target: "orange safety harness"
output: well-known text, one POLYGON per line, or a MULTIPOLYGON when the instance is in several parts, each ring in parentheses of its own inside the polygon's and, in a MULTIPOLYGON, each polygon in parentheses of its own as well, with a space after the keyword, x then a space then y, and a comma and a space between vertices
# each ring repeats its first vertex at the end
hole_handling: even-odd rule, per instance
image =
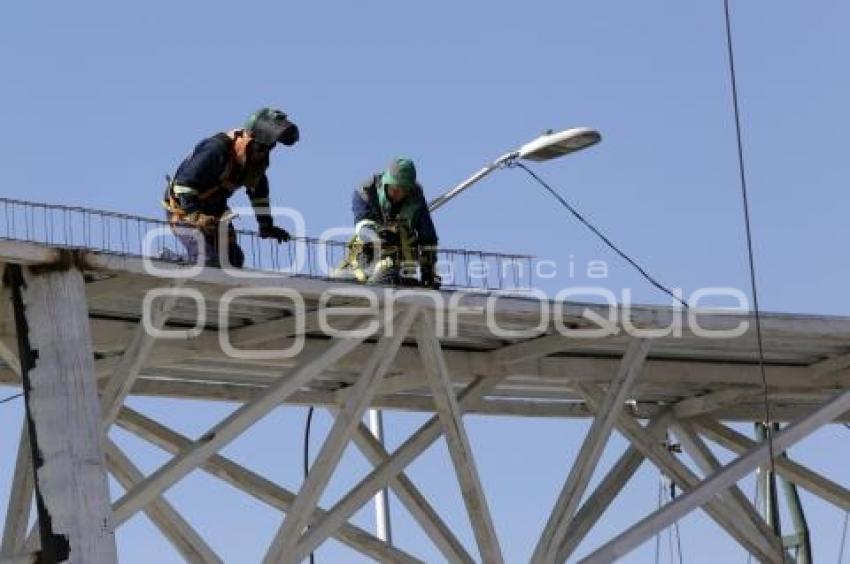
MULTIPOLYGON (((241 134, 241 130, 232 130, 226 133, 220 133, 214 136, 227 143, 229 158, 215 186, 197 196, 201 202, 207 201, 225 190, 230 196, 240 184, 239 179, 233 173, 237 168, 233 151, 233 144, 237 136, 241 134)), ((176 197, 173 190, 175 185, 174 181, 170 176, 166 176, 167 186, 162 204, 169 214, 169 224, 183 223, 189 214, 179 205, 179 201, 176 197)))

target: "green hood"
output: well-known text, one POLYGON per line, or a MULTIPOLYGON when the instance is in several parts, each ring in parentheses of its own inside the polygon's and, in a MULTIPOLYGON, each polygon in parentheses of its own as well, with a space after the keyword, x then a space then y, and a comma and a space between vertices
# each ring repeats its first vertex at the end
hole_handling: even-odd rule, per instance
POLYGON ((410 190, 416 186, 416 173, 415 166, 412 160, 405 158, 396 158, 391 162, 389 166, 382 174, 381 181, 381 186, 394 185, 410 190))

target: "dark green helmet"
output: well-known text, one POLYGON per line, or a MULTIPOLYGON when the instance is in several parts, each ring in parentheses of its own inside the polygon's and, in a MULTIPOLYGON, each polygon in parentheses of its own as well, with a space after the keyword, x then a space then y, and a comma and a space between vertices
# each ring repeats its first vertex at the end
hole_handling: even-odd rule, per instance
POLYGON ((299 140, 299 131, 297 126, 287 119, 287 115, 282 111, 271 108, 262 108, 249 116, 244 125, 244 129, 252 134, 255 140, 260 144, 271 147, 278 141, 289 147, 299 140))

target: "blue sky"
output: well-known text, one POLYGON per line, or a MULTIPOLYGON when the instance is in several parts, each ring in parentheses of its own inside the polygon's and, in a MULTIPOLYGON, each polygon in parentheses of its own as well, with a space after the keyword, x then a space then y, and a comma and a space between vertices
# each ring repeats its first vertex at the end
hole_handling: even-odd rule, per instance
MULTIPOLYGON (((103 2, 5 5, 0 18, 1 112, 3 127, 4 196, 159 216, 162 179, 200 138, 239 125, 250 112, 263 105, 281 106, 301 126, 302 140, 295 148, 275 151, 270 175, 273 203, 300 209, 311 234, 350 222, 349 197, 356 184, 398 154, 413 157, 428 195, 437 195, 495 157, 548 129, 587 125, 601 130, 604 142, 590 150, 536 167, 539 173, 663 282, 690 290, 710 285, 749 288, 726 55, 722 2, 458 2, 170 3, 155 0, 131 5, 103 2)), ((850 237, 846 131, 850 130, 848 61, 850 4, 836 0, 806 2, 752 0, 731 2, 761 304, 768 310, 849 315, 847 244, 850 237)), ((542 285, 547 292, 588 282, 580 266, 594 259, 610 264, 606 286, 617 292, 631 286, 638 302, 667 302, 516 169, 496 173, 434 216, 444 245, 526 253, 578 266, 576 278, 562 275, 542 285)), ((469 424, 507 559, 519 563, 527 557, 580 441, 585 423, 469 418, 469 424)), ((168 493, 230 561, 256 561, 277 524, 273 513, 200 476, 168 493)), ((300 473, 301 409, 277 412, 228 450, 294 488, 300 473)), ((658 473, 643 466, 640 477, 580 550, 580 555, 655 507, 658 473)), ((473 546, 444 451, 434 448, 412 470, 427 492, 450 505, 447 517, 473 546)), ((681 523, 687 562, 744 559, 743 552, 698 513, 681 523)), ((233 407, 136 400, 136 405, 191 433, 205 430, 233 407)), ((817 560, 835 560, 842 514, 807 496, 817 560)), ((848 437, 846 429, 829 429, 793 451, 847 485, 847 461, 826 456, 824 449, 848 437)), ((130 547, 162 546, 164 563, 177 557, 141 517, 118 532, 124 562, 145 562, 147 555, 130 547)), ((437 554, 403 515, 395 528, 400 544, 433 560, 437 554)), ((4 460, 14 451, 20 407, 5 403, 0 409, 7 440, 0 443, 4 460)), ((418 418, 389 415, 390 443, 399 441, 418 418)), ((350 476, 334 482, 327 502, 366 468, 352 455, 345 462, 350 476)), ((143 466, 151 469, 163 458, 118 435, 143 466)), ((333 546, 318 551, 319 562, 349 561, 351 554, 333 546)), ((637 563, 653 559, 649 544, 627 559, 637 563)), ((617 455, 621 440, 606 451, 606 461, 617 455)), ((8 468, 1 469, 0 484, 8 483, 8 468)))

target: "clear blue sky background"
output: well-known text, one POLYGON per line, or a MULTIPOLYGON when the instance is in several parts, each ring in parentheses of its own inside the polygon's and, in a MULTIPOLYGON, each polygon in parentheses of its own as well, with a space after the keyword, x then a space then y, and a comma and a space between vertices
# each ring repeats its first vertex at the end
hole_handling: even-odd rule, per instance
MULTIPOLYGON (((721 0, 705 2, 323 2, 181 3, 154 1, 133 4, 104 2, 4 5, 0 19, 3 195, 158 216, 162 179, 201 137, 239 125, 257 106, 280 106, 301 125, 302 141, 295 148, 275 151, 270 176, 274 203, 295 207, 306 216, 310 234, 350 222, 349 197, 354 185, 398 154, 414 157, 428 195, 435 196, 493 158, 548 129, 585 125, 600 129, 605 141, 590 151, 539 166, 537 171, 667 284, 686 288, 748 285, 721 0)), ((839 0, 733 2, 733 20, 761 299, 765 310, 850 315, 846 245, 850 239, 847 143, 850 90, 848 74, 850 4, 839 0)), ((443 245, 530 253, 559 262, 562 274, 546 290, 589 283, 581 267, 594 258, 610 262, 609 288, 631 287, 640 302, 666 301, 559 208, 518 170, 499 171, 436 216, 443 245), (570 260, 578 266, 574 279, 566 271, 570 260)), ((507 561, 524 562, 529 555, 583 435, 584 423, 471 418, 468 422, 507 561)), ((197 475, 167 493, 229 562, 257 562, 279 522, 278 515, 210 479, 197 475)), ((293 489, 299 482, 303 410, 291 408, 278 411, 225 451, 293 489)), ((647 466, 576 554, 584 554, 656 506, 658 472, 647 466)), ((474 547, 445 451, 435 446, 410 472, 474 547)), ((744 552, 699 512, 680 523, 686 562, 745 561, 744 552)), ((848 431, 832 427, 793 450, 794 455, 849 485, 848 431)), ((117 533, 123 562, 173 562, 179 558, 141 515, 117 533)), ((176 402, 133 401, 136 406, 192 434, 203 432, 233 407, 176 402)), ((816 561, 836 561, 843 513, 805 494, 804 499, 813 530, 816 561)), ((395 511, 397 543, 433 562, 440 556, 404 514, 395 511)), ((0 407, 2 460, 14 455, 20 404, 0 407)), ((367 469, 357 455, 350 455, 324 500, 328 504, 367 469)), ((122 434, 115 435, 147 471, 165 458, 122 434)), ((389 415, 389 442, 396 445, 421 418, 389 415)), ((357 562, 348 550, 332 543, 318 551, 318 562, 357 562)), ((650 542, 625 560, 651 562, 654 547, 650 542)), ((606 452, 604 468, 624 447, 618 438, 606 452)), ((322 414, 315 429, 319 435, 328 428, 329 418, 322 414)), ((2 465, 0 487, 9 483, 10 464, 2 465)), ((369 510, 359 513, 358 522, 371 527, 369 510)))

